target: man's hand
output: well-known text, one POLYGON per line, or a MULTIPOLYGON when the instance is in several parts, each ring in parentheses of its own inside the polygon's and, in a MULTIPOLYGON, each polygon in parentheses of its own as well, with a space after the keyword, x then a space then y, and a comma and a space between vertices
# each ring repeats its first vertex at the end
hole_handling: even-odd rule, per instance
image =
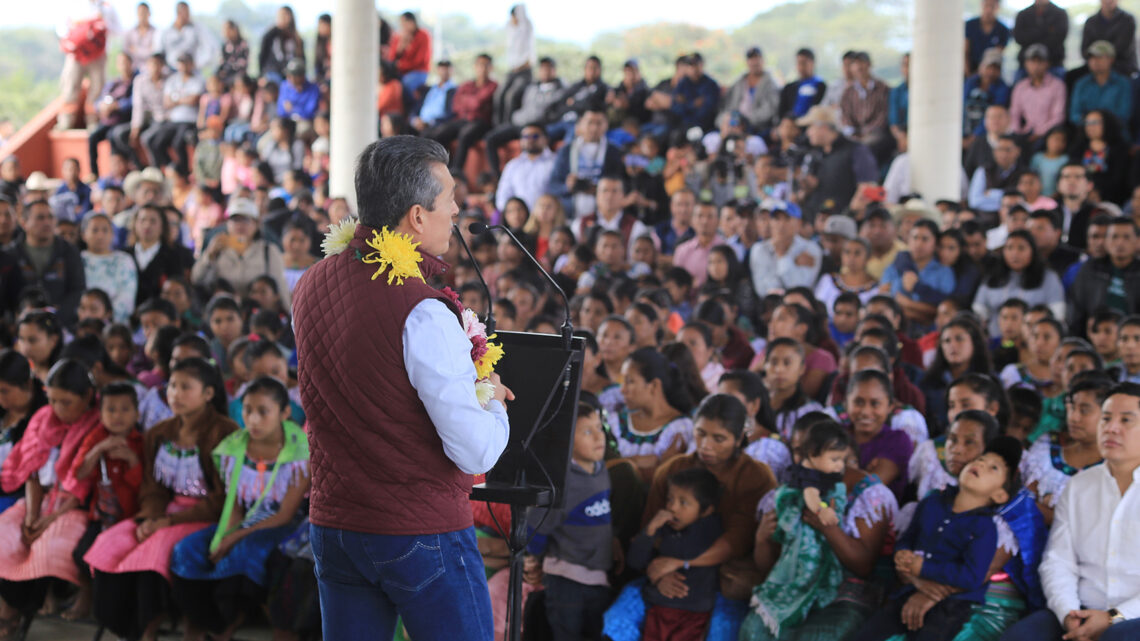
POLYGON ((682 569, 684 565, 684 561, 676 558, 668 557, 659 557, 650 562, 646 570, 646 574, 651 583, 655 583, 666 575, 676 572, 682 569))
POLYGON ((688 597, 689 589, 682 575, 677 572, 673 572, 664 576, 654 584, 664 597, 674 599, 688 597))
POLYGON ((814 257, 811 253, 804 251, 797 255, 794 262, 797 266, 806 267, 812 267, 815 265, 816 261, 814 257))
POLYGON ((906 626, 908 630, 913 632, 922 628, 926 614, 936 603, 921 592, 916 592, 908 599, 903 608, 901 614, 902 623, 906 626))
POLYGON ((671 511, 664 509, 660 509, 647 525, 646 530, 649 536, 655 536, 658 530, 672 519, 674 515, 671 511))
POLYGON ((940 601, 960 591, 956 589, 943 584, 916 577, 912 577, 910 583, 920 592, 924 594, 936 602, 940 601))
POLYGON ((1097 641, 1101 636, 1112 624, 1111 618, 1106 611, 1098 610, 1081 610, 1071 612, 1066 616, 1065 626, 1068 631, 1062 638, 1068 641, 1097 641), (1072 623, 1077 623, 1077 627, 1071 628, 1072 623))
POLYGON ((515 400, 515 396, 511 390, 501 382, 500 376, 496 373, 492 373, 489 379, 490 383, 494 386, 494 391, 493 400, 496 400, 502 403, 515 400))

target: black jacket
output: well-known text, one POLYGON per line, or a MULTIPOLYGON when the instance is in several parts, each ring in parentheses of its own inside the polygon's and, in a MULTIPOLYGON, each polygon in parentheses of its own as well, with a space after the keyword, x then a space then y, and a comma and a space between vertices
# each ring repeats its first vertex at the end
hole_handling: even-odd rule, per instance
POLYGON ((19 243, 13 249, 11 255, 15 260, 25 285, 36 285, 44 290, 50 302, 57 310, 57 316, 61 324, 67 327, 72 326, 77 319, 76 314, 80 298, 86 287, 85 271, 79 250, 59 237, 55 237, 47 268, 39 275, 26 251, 26 242, 19 243))
MULTIPOLYGON (((138 287, 136 299, 138 305, 148 300, 160 296, 162 283, 169 277, 184 277, 187 271, 183 266, 183 260, 173 248, 163 242, 158 252, 145 269, 138 267, 138 287)), ((138 262, 135 247, 131 246, 127 251, 138 262)))
MULTIPOLYGON (((1080 268, 1074 281, 1068 292, 1070 321, 1070 335, 1085 337, 1087 320, 1090 316, 1106 304, 1108 288, 1114 271, 1110 256, 1089 260, 1080 268)), ((1122 310, 1127 315, 1140 313, 1140 260, 1135 259, 1122 270, 1127 310, 1122 310)))

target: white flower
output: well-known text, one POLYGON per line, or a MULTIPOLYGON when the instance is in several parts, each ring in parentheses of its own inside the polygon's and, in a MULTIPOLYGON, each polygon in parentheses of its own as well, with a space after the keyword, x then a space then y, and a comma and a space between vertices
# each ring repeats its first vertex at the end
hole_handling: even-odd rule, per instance
POLYGON ((495 386, 487 380, 475 382, 475 391, 479 402, 482 407, 486 407, 489 401, 493 399, 495 391, 495 386))
POLYGON ((470 308, 464 308, 462 315, 465 333, 468 338, 471 339, 477 336, 485 336, 486 332, 486 328, 484 324, 478 320, 477 316, 470 308))
POLYGON ((340 224, 332 225, 322 241, 322 249, 325 256, 330 257, 344 251, 354 236, 359 221, 353 217, 345 218, 340 224))

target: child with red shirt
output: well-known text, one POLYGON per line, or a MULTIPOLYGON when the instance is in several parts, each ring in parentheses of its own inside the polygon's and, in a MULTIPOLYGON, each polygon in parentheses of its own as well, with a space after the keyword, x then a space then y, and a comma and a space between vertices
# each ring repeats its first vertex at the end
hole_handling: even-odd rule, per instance
POLYGON ((70 615, 77 618, 88 617, 90 612, 91 573, 83 558, 95 539, 104 529, 133 516, 138 511, 138 495, 143 477, 141 458, 144 450, 142 432, 139 426, 139 410, 137 392, 130 382, 114 382, 104 387, 101 392, 100 425, 93 429, 81 443, 71 469, 74 477, 80 481, 94 476, 95 490, 89 513, 89 523, 72 556, 80 570, 80 594, 70 615))

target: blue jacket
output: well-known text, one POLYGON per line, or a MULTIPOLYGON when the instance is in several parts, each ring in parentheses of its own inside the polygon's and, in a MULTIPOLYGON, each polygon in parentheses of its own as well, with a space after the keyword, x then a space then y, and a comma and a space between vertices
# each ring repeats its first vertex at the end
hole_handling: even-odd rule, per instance
POLYGON ((287 118, 295 116, 304 120, 311 120, 315 117, 318 106, 320 95, 319 87, 314 83, 306 81, 305 87, 298 91, 291 82, 285 82, 280 86, 277 112, 279 117, 287 118))
MULTIPOLYGON (((964 590, 950 597, 980 603, 984 601, 989 568, 997 549, 997 529, 993 519, 995 511, 990 507, 954 514, 953 504, 958 491, 958 487, 949 487, 944 490, 932 493, 920 502, 912 523, 896 544, 896 550, 909 550, 923 553, 923 563, 919 577, 964 590)), ((907 585, 899 594, 906 595, 914 592, 914 586, 907 585)))
POLYGON ((677 84, 674 90, 671 110, 678 118, 681 125, 685 128, 700 126, 704 131, 709 131, 715 128, 715 117, 718 111, 720 95, 720 89, 715 80, 705 74, 699 80, 694 82, 687 76, 681 79, 677 84))

